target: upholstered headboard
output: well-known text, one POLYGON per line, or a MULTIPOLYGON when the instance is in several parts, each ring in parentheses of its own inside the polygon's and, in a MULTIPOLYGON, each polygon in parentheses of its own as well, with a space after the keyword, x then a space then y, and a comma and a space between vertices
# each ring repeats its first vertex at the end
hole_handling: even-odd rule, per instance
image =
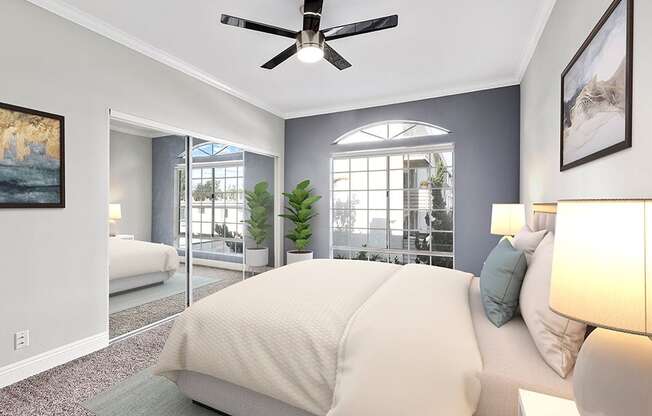
POLYGON ((553 232, 555 231, 557 204, 555 203, 533 203, 533 214, 531 227, 533 231, 547 230, 553 232))

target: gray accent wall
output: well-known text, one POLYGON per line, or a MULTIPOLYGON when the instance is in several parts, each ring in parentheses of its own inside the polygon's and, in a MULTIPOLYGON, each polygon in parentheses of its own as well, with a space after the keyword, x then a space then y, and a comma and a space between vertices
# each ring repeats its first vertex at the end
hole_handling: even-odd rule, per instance
MULTIPOLYGON (((445 143, 455 143, 455 238, 456 268, 478 274, 487 255, 499 238, 489 234, 492 203, 519 202, 520 106, 520 86, 508 87, 405 103, 288 120, 286 121, 285 162, 285 189, 290 190, 303 179, 311 179, 317 193, 325 197, 316 205, 319 215, 314 221, 314 233, 312 245, 316 257, 329 257, 329 179, 331 154, 336 152, 445 143), (349 131, 369 124, 387 120, 407 120, 425 122, 440 126, 452 131, 450 135, 411 139, 377 145, 332 145, 333 141, 349 131)), ((285 239, 285 250, 292 248, 289 241, 285 239)))
POLYGON ((152 242, 175 246, 176 235, 175 230, 176 219, 175 188, 176 184, 175 169, 180 160, 178 156, 185 150, 185 137, 179 136, 167 136, 152 139, 152 222, 151 226, 152 234, 152 242))

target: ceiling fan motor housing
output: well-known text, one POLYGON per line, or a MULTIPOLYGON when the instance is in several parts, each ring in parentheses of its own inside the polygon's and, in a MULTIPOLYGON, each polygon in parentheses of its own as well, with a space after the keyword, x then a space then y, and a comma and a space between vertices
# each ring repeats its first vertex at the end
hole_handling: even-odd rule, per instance
POLYGON ((307 30, 303 30, 297 34, 297 48, 300 49, 307 47, 316 47, 323 50, 324 49, 325 37, 322 32, 318 32, 307 30))

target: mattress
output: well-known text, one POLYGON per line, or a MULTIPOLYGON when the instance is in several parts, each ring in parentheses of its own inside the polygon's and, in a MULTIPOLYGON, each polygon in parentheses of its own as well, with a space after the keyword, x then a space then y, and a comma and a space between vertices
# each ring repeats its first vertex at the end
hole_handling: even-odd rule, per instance
POLYGON ((113 280, 145 275, 156 273, 167 273, 169 278, 176 271, 179 266, 179 257, 175 248, 167 245, 134 240, 125 240, 117 238, 109 238, 109 279, 113 280))
MULTIPOLYGON (((518 389, 521 388, 552 395, 572 399, 572 375, 564 380, 544 363, 523 321, 519 316, 498 329, 486 319, 482 306, 478 278, 473 278, 469 287, 469 304, 473 326, 483 365, 478 377, 482 386, 478 407, 474 416, 518 416, 518 389)), ((204 404, 234 416, 315 416, 315 414, 289 405, 284 402, 218 378, 192 371, 181 370, 177 374, 176 381, 181 391, 189 397, 204 404)), ((387 392, 379 391, 374 394, 386 394, 387 392)))
POLYGON ((474 278, 469 289, 471 311, 477 339, 483 362, 483 370, 480 376, 482 387, 479 405, 475 416, 518 416, 518 388, 524 389, 573 400, 572 381, 572 373, 565 380, 558 376, 542 359, 522 318, 519 315, 498 329, 486 317, 482 303, 478 278, 474 278))
MULTIPOLYGON (((252 400, 265 396, 318 416, 425 414, 473 415, 480 393, 478 374, 483 370, 470 313, 468 290, 472 275, 458 271, 414 264, 403 266, 381 263, 337 260, 314 260, 294 264, 265 273, 223 290, 192 305, 176 321, 157 364, 155 374, 164 375, 184 387, 183 379, 192 371, 229 384, 214 382, 214 391, 234 384, 258 393, 252 400)), ((233 402, 206 403, 199 391, 190 396, 223 412, 233 402)), ((232 416, 252 416, 266 414, 249 410, 232 416)))

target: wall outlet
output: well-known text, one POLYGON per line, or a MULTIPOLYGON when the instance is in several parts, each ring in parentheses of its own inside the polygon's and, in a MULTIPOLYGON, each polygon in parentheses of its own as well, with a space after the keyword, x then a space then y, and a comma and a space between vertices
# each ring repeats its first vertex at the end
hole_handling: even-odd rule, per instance
POLYGON ((15 333, 14 342, 15 340, 15 350, 19 350, 28 347, 30 342, 29 337, 29 330, 24 330, 15 333))

